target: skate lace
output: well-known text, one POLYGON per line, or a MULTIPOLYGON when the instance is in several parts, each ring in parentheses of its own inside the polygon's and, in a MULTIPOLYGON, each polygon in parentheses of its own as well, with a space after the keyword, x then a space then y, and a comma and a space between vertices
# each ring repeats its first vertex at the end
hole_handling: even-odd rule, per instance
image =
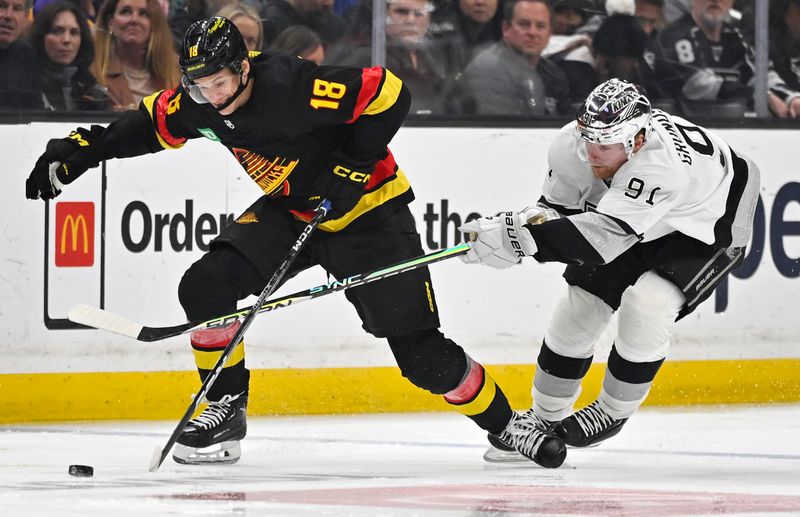
POLYGON ((532 416, 527 413, 524 415, 515 414, 512 420, 502 434, 501 438, 518 451, 527 456, 533 457, 546 436, 540 429, 539 426, 543 426, 542 420, 534 414, 532 416))
POLYGON ((599 406, 598 400, 574 414, 575 419, 586 436, 591 436, 612 425, 615 420, 599 406))
POLYGON ((521 417, 524 419, 531 419, 538 430, 539 429, 540 431, 547 430, 552 424, 552 422, 543 419, 536 414, 532 408, 526 411, 521 417))
POLYGON ((205 429, 210 429, 219 425, 223 422, 229 413, 231 408, 231 402, 239 397, 232 395, 225 395, 218 401, 209 402, 208 407, 199 415, 195 418, 191 420, 190 424, 205 429))

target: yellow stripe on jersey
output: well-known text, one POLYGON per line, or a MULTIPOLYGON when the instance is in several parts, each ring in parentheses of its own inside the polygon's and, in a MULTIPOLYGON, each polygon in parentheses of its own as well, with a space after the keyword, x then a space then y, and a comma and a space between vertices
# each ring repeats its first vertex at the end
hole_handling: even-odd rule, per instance
POLYGON ((373 115, 378 114, 392 107, 396 102, 402 87, 402 81, 390 71, 387 69, 385 72, 385 79, 380 92, 376 98, 369 104, 363 112, 364 115, 373 115))
POLYGON ((468 416, 472 416, 480 414, 486 411, 494 399, 497 391, 496 384, 492 377, 484 370, 484 383, 479 393, 472 401, 464 404, 452 404, 451 407, 460 413, 468 416))
POLYGON ((376 190, 363 195, 357 205, 349 212, 340 218, 325 222, 319 225, 319 228, 325 231, 333 232, 341 230, 358 217, 384 203, 406 192, 410 187, 410 183, 403 173, 399 168, 396 173, 396 178, 388 182, 376 190))
POLYGON ((183 143, 173 145, 169 143, 163 138, 159 132, 158 127, 157 115, 155 112, 156 108, 155 103, 158 97, 163 92, 159 91, 152 94, 142 99, 142 101, 148 112, 154 125, 154 132, 160 145, 165 149, 177 149, 183 146, 183 143))
MULTIPOLYGON (((216 364, 222 354, 223 349, 212 351, 197 350, 193 348, 193 352, 196 364, 199 369, 206 370, 211 370, 216 364)), ((245 355, 244 350, 244 342, 240 341, 231 354, 223 367, 230 367, 239 363, 243 360, 245 355)))

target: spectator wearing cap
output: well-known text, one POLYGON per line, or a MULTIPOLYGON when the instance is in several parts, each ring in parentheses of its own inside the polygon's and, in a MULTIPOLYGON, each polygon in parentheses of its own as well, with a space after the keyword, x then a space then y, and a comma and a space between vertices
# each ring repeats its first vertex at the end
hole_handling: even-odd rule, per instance
POLYGON ((94 47, 89 27, 83 11, 74 3, 56 2, 47 5, 38 13, 31 28, 29 38, 37 53, 41 67, 41 83, 45 108, 55 111, 101 111, 110 110, 111 102, 104 88, 100 86, 89 70, 94 58, 94 47))
POLYGON ((41 108, 42 104, 38 65, 35 52, 30 44, 19 37, 28 25, 26 14, 31 6, 31 0, 0 0, 0 110, 20 110, 41 108))
POLYGON ((554 35, 573 35, 583 26, 587 23, 596 8, 595 4, 590 0, 558 0, 553 4, 552 31, 554 35))
POLYGON ((460 98, 457 110, 467 114, 474 113, 490 115, 521 116, 546 116, 566 113, 569 109, 569 85, 565 75, 558 66, 542 56, 551 34, 551 10, 548 2, 544 0, 512 0, 506 3, 503 13, 503 39, 475 57, 465 70, 459 81, 456 98, 460 98))

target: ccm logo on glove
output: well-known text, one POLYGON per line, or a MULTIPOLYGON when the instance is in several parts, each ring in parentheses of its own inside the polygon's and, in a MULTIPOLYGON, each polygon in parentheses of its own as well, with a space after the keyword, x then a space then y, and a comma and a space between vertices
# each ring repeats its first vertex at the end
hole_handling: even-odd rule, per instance
POLYGON ((76 141, 80 147, 87 147, 90 145, 88 141, 84 139, 82 135, 77 131, 72 131, 68 137, 69 138, 76 141))
POLYGON ((357 171, 349 169, 341 165, 336 165, 333 169, 333 173, 336 175, 346 179, 355 183, 361 183, 365 184, 370 180, 371 174, 357 171))

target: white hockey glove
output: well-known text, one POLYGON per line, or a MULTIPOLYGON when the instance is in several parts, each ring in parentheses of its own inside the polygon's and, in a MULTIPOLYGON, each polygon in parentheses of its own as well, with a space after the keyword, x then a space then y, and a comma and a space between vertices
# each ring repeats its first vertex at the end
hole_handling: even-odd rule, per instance
POLYGON ((459 227, 459 230, 469 235, 470 250, 460 258, 465 263, 479 263, 499 269, 504 269, 519 263, 524 256, 533 256, 537 250, 536 243, 528 230, 522 227, 525 223, 538 224, 547 220, 548 214, 539 208, 529 207, 520 212, 506 211, 492 217, 480 218, 459 227))

